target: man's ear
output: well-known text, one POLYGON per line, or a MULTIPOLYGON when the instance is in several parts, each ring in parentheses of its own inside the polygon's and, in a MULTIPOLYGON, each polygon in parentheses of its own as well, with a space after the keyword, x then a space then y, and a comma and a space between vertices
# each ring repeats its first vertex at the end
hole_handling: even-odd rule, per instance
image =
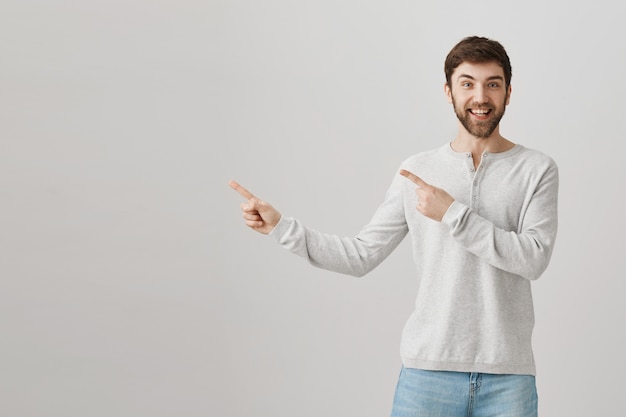
POLYGON ((445 82, 444 85, 444 91, 447 97, 448 102, 451 103, 452 103, 452 93, 450 88, 447 82, 445 82))
POLYGON ((512 90, 512 86, 510 84, 508 88, 507 95, 505 105, 508 105, 510 101, 510 98, 512 90))

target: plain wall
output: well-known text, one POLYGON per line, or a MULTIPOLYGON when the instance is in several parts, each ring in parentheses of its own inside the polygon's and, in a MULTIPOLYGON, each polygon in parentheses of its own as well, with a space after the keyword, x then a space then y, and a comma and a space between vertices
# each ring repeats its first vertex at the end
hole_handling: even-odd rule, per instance
POLYGON ((412 308, 416 287, 408 239, 377 269, 360 280, 317 269, 244 226, 239 209, 242 199, 226 185, 233 178, 283 212, 320 231, 352 236, 370 219, 403 158, 452 140, 458 126, 443 93, 443 61, 450 48, 463 37, 476 34, 498 39, 507 49, 513 64, 513 94, 500 130, 506 138, 552 155, 561 169, 560 231, 551 266, 533 285, 537 322, 534 338, 541 416, 619 416, 626 411, 623 399, 625 291, 623 195, 625 181, 623 132, 626 54, 623 44, 626 34, 619 2, 438 2, 349 0, 293 1, 33 1, 4 0, 0 5, 0 416, 134 416, 388 416, 399 368, 400 332, 412 308))

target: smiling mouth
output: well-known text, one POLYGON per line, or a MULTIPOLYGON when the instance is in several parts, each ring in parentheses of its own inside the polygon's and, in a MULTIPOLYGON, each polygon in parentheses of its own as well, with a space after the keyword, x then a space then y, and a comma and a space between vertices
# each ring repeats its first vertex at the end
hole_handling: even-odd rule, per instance
POLYGON ((491 109, 469 109, 468 111, 472 114, 479 117, 487 116, 491 111, 491 109))

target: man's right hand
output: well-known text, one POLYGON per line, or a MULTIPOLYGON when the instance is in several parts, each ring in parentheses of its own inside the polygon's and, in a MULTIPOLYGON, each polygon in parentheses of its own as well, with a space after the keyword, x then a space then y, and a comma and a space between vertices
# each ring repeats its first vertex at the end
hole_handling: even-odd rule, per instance
POLYGON ((265 234, 270 233, 279 221, 281 217, 281 214, 269 204, 259 199, 242 186, 236 182, 231 180, 228 185, 236 191, 248 201, 243 203, 242 202, 241 207, 246 225, 260 233, 265 234))

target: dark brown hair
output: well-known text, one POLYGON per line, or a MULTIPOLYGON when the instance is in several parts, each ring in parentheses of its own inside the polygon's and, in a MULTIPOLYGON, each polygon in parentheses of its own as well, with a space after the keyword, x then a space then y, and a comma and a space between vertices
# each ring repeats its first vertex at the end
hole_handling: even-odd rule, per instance
POLYGON ((503 69, 505 78, 506 88, 510 85, 512 74, 512 69, 509 58, 503 46, 499 42, 483 37, 475 36, 471 36, 465 38, 455 45, 447 55, 444 65, 444 70, 447 84, 451 87, 451 76, 455 69, 464 62, 475 63, 497 62, 503 69))

